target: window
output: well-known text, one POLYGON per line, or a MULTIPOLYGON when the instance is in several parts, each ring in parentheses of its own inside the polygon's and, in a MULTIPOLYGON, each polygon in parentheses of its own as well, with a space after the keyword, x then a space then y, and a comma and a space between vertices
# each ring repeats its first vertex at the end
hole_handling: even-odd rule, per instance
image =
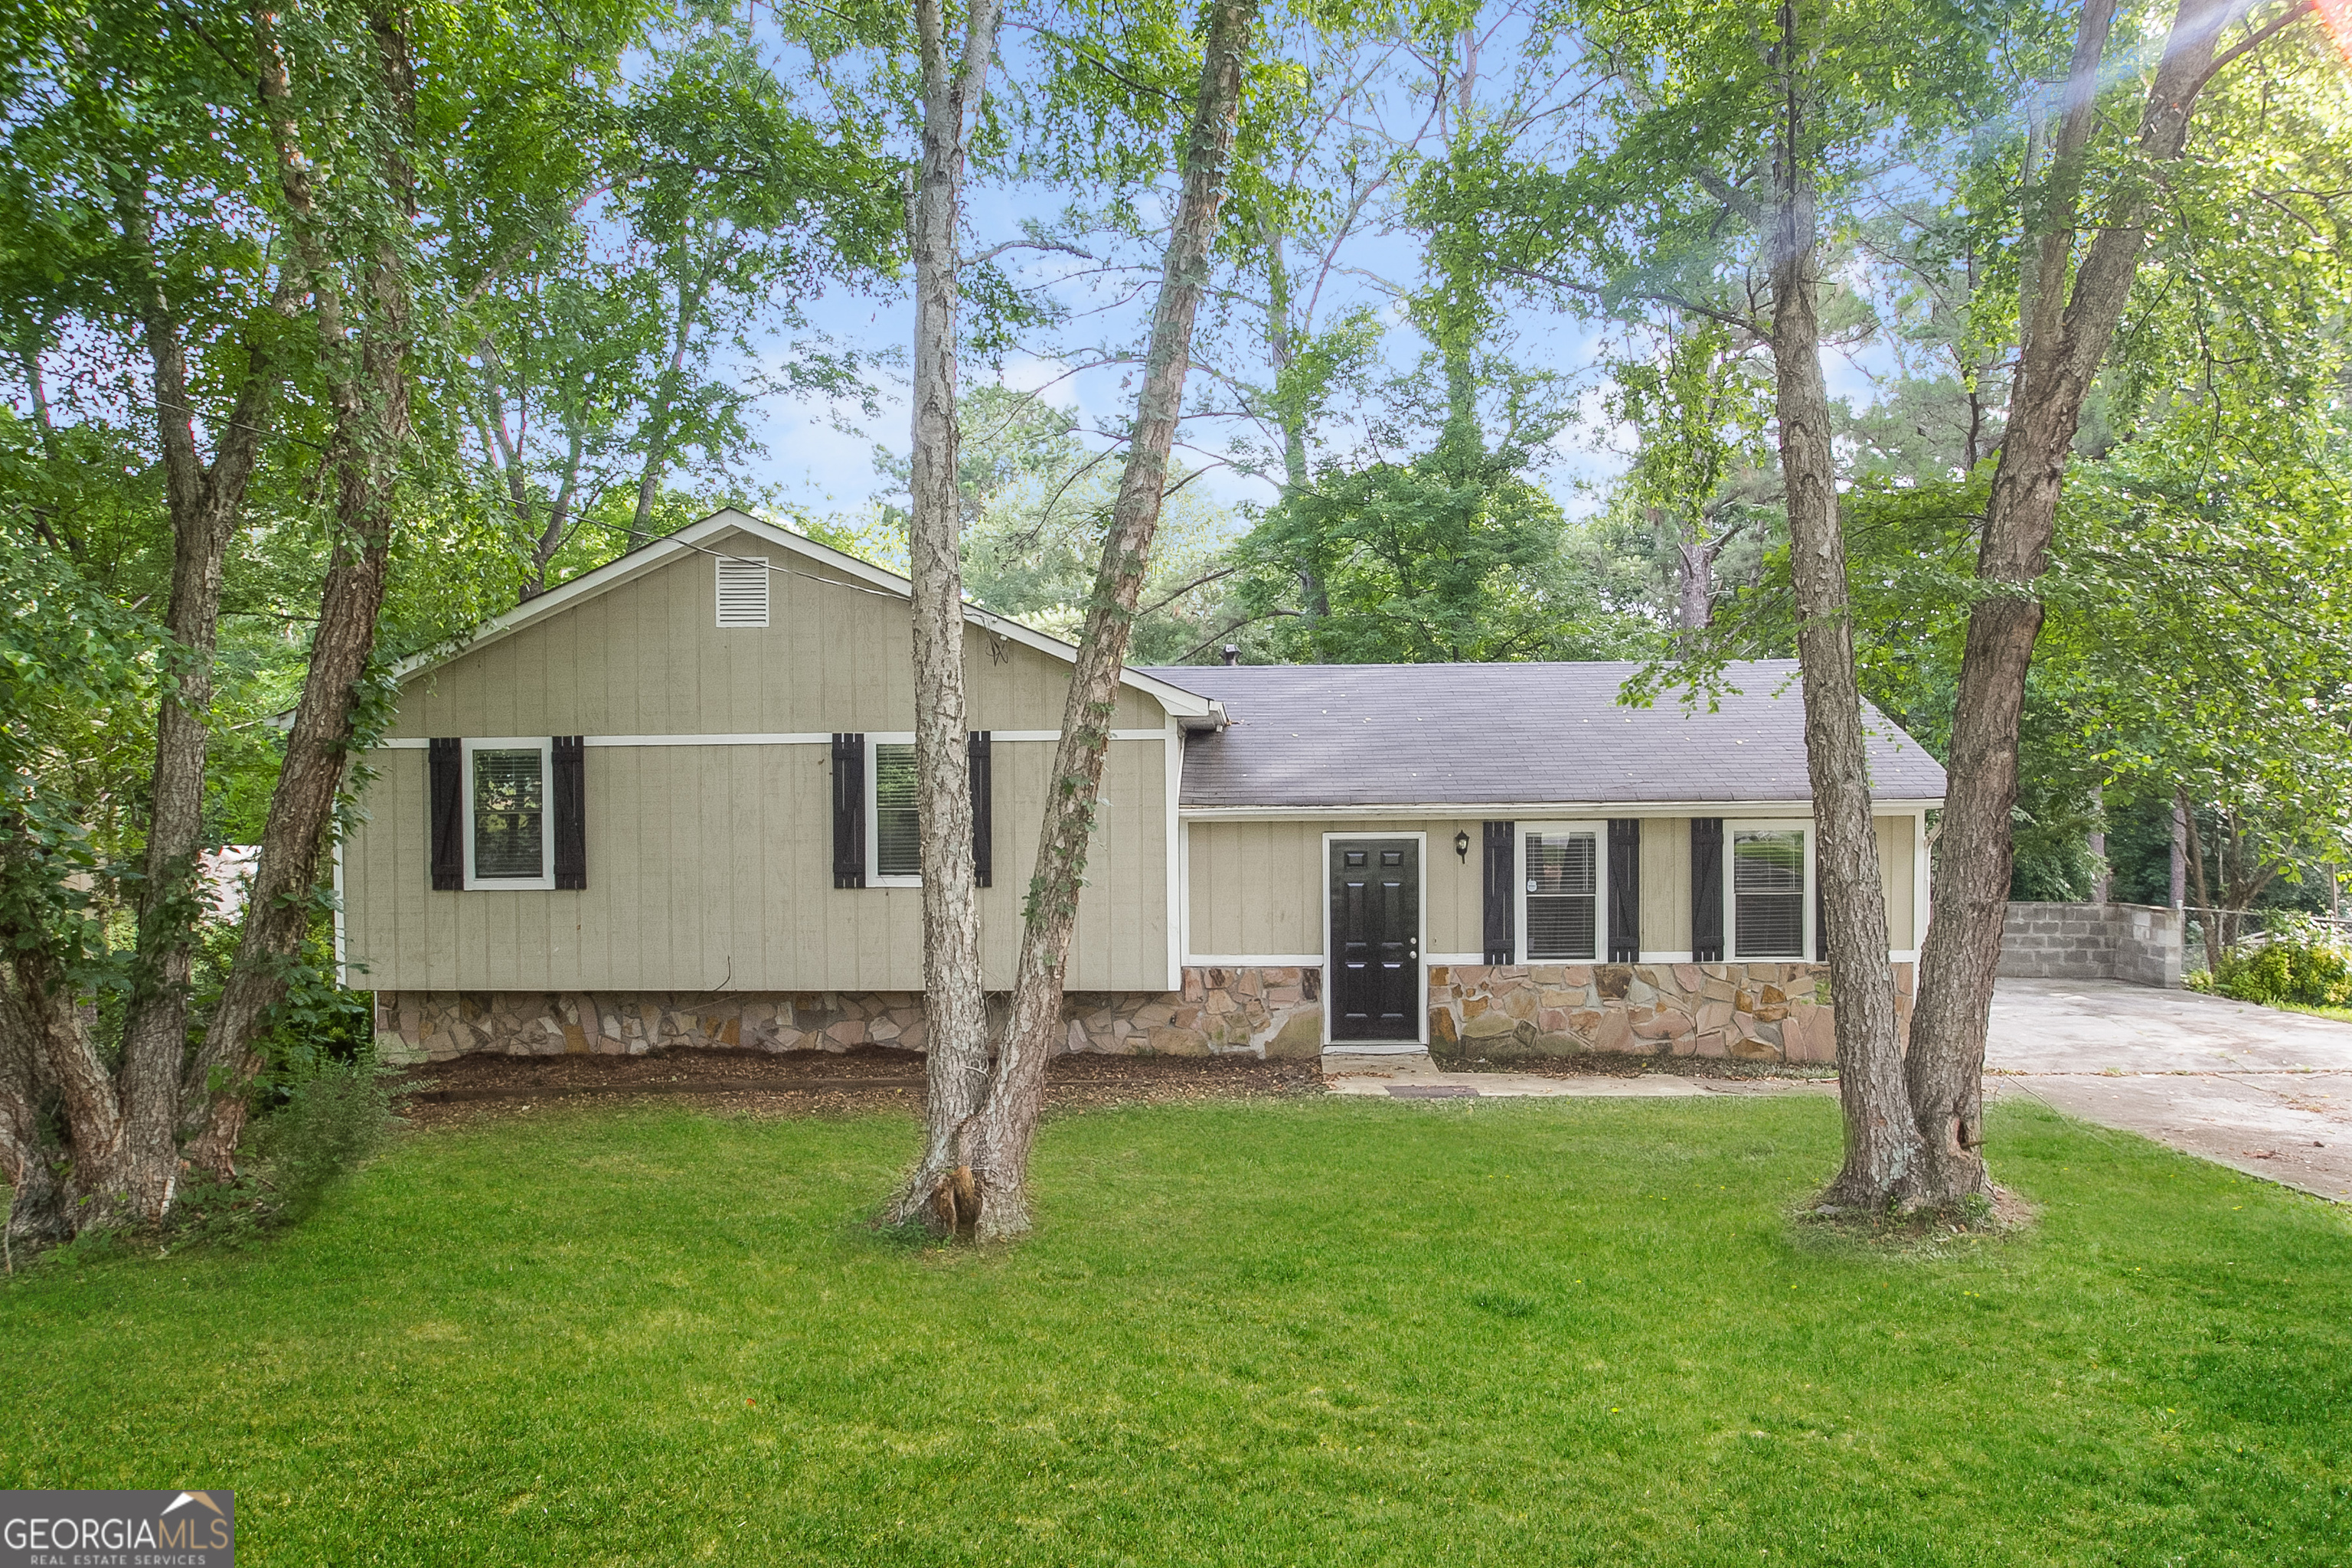
POLYGON ((1520 960, 1524 963, 1598 960, 1602 932, 1601 894, 1603 879, 1604 844, 1597 825, 1522 824, 1519 830, 1521 886, 1520 960))
POLYGON ((551 773, 551 742, 543 738, 467 741, 465 812, 466 883, 469 888, 552 889, 553 880, 550 858, 549 785, 551 773))
POLYGON ((1802 959, 1806 956, 1807 887, 1806 832, 1800 827, 1737 828, 1732 832, 1731 886, 1733 910, 1732 956, 1736 959, 1802 959))
POLYGON ((717 594, 717 626, 721 628, 761 628, 770 626, 770 563, 766 558, 719 558, 715 562, 717 594))
POLYGON ((915 749, 911 742, 873 742, 869 767, 870 849, 869 883, 875 885, 912 884, 920 881, 920 847, 915 749))

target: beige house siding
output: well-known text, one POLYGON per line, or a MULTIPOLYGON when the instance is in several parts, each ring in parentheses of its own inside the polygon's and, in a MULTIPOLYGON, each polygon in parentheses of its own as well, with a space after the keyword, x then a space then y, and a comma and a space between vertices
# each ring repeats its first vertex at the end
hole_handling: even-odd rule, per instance
POLYGON ((1323 954, 1326 889, 1323 842, 1325 833, 1356 833, 1396 837, 1427 834, 1423 871, 1426 952, 1435 954, 1479 953, 1483 939, 1481 870, 1482 824, 1478 820, 1438 819, 1402 821, 1337 817, 1309 820, 1189 823, 1189 963, 1323 954), (1455 832, 1467 831, 1473 847, 1466 864, 1454 854, 1455 832))
MULTIPOLYGON (((1484 822, 1477 819, 1381 820, 1334 816, 1329 819, 1194 820, 1186 824, 1189 881, 1187 962, 1321 956, 1326 889, 1322 845, 1325 833, 1426 834, 1426 950, 1432 962, 1481 952, 1484 942, 1481 863, 1484 822), (1466 865, 1453 853, 1455 832, 1467 831, 1473 847, 1466 865)), ((1646 953, 1688 953, 1691 950, 1691 835, 1687 817, 1643 818, 1641 861, 1642 950, 1646 953)), ((1883 877, 1888 900, 1891 951, 1914 949, 1915 816, 1876 818, 1883 877)))
POLYGON ((1918 944, 1914 909, 1917 820, 1916 816, 1876 816, 1874 824, 1883 882, 1886 894, 1890 949, 1898 952, 1915 951, 1918 944))
POLYGON ((1687 817, 1648 818, 1643 821, 1640 858, 1640 948, 1644 952, 1690 952, 1692 949, 1692 911, 1691 832, 1687 817))
MULTIPOLYGON (((345 950, 354 984, 380 991, 909 991, 922 987, 919 889, 833 887, 830 746, 823 743, 598 745, 610 737, 903 732, 912 726, 911 663, 906 607, 762 542, 741 546, 793 568, 772 576, 770 627, 718 629, 711 558, 690 554, 410 679, 393 737, 586 734, 587 890, 430 890, 425 752, 415 748, 375 751, 363 824, 344 848, 345 950)), ((1171 989, 1167 717, 1150 695, 1124 691, 1114 726, 1154 736, 1113 741, 1091 864, 1076 924, 1070 988, 1100 992, 1171 989)), ((1023 896, 1034 862, 1052 742, 1006 737, 993 749, 993 887, 981 892, 987 984, 1009 987, 1017 959, 1023 896)), ((1048 655, 974 628, 968 649, 974 727, 1003 731, 1057 730, 1069 668, 1048 655)))
MULTIPOLYGON (((765 557, 786 570, 771 573, 771 623, 766 628, 719 628, 717 624, 714 557, 693 552, 410 679, 391 736, 632 735, 814 732, 911 730, 914 700, 908 621, 905 602, 752 536, 736 533, 712 539, 709 548, 765 557)), ((992 730, 1057 730, 1066 696, 1069 666, 1049 655, 975 626, 968 628, 966 656, 972 728, 992 730)), ((1148 692, 1123 689, 1114 727, 1159 729, 1165 715, 1148 692)))

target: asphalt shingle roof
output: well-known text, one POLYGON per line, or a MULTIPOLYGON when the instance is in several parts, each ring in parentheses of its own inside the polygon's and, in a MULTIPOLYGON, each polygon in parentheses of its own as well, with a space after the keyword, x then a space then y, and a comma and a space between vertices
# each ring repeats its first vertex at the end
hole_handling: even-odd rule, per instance
MULTIPOLYGON (((1733 664, 1717 711, 1686 710, 1672 690, 1648 710, 1617 706, 1619 687, 1641 667, 1632 663, 1162 667, 1144 673, 1223 703, 1232 725, 1188 737, 1181 794, 1183 807, 1801 801, 1810 798, 1797 664, 1790 659, 1733 664)), ((1945 793, 1944 770, 1899 727, 1864 705, 1874 793, 1880 799, 1939 800, 1945 793)))

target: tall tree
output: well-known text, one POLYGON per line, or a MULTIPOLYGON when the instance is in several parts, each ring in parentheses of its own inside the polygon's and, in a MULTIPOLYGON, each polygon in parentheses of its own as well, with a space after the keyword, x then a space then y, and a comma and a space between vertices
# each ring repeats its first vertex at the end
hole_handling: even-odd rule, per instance
POLYGON ((2021 291, 2018 363, 2002 445, 1987 504, 1976 573, 1982 591, 1970 616, 1952 733, 1933 917, 1924 947, 1907 1071, 1910 1099, 1927 1142, 1926 1195, 1937 1199, 1986 1191, 1990 1181, 1982 1155, 1981 1072, 2003 915, 2011 887, 2020 731, 2029 668, 2045 612, 2032 587, 2047 567, 2061 493, 2084 407, 2126 308, 2163 190, 2161 174, 2184 157, 2199 98, 2218 72, 2310 13, 2298 0, 2223 51, 2222 35, 2252 9, 2248 0, 2179 0, 2159 60, 2144 88, 2130 75, 2112 93, 2139 99, 2137 136, 2095 212, 2085 215, 2085 189, 2100 124, 2114 0, 2085 0, 2046 174, 2030 185, 2021 291))
POLYGON ((974 118, 982 111, 1000 15, 996 0, 970 0, 959 51, 952 57, 940 0, 915 0, 922 101, 920 149, 908 210, 916 298, 908 540, 926 1010, 926 1139, 924 1150, 889 1211, 901 1223, 919 1212, 963 1160, 958 1142, 982 1103, 989 1068, 989 1044, 976 894, 964 663, 965 616, 961 559, 961 508, 958 466, 957 377, 960 222, 974 118))
POLYGON ((982 1239, 1018 1237, 1032 1227, 1028 1164, 1043 1105, 1045 1068, 1058 1038, 1070 945, 1129 638, 1164 500, 1194 325, 1208 276, 1255 24, 1256 0, 1211 0, 1197 92, 1181 140, 1181 173, 1122 475, 1072 674, 1046 799, 1037 858, 1025 901, 1024 936, 1008 1023, 982 1100, 964 1121, 929 1128, 933 1139, 945 1132, 961 1161, 931 1190, 936 1213, 950 1226, 968 1220, 982 1239))

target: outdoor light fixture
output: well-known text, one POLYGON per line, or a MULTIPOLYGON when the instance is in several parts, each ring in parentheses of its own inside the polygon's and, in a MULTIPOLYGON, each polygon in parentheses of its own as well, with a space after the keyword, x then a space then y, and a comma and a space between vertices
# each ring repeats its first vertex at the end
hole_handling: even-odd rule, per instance
POLYGON ((1471 839, 1465 830, 1458 830, 1454 837, 1454 847, 1458 857, 1465 865, 1471 839))

